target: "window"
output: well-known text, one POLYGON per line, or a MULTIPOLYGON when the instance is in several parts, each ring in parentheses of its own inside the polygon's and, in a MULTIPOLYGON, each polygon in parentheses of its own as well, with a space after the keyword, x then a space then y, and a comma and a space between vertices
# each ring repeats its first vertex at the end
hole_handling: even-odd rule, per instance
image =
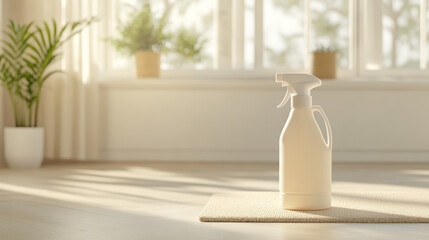
POLYGON ((269 0, 264 2, 264 66, 268 68, 279 67, 291 69, 304 69, 309 67, 309 58, 308 53, 321 46, 335 48, 338 52, 338 61, 339 68, 345 69, 349 69, 349 9, 349 1, 339 0, 284 1, 278 0, 269 0))
MULTIPOLYGON (((199 76, 204 73, 216 76, 250 77, 270 76, 277 71, 305 71, 311 69, 311 52, 322 46, 337 49, 339 77, 349 76, 398 73, 418 75, 427 71, 427 28, 428 12, 426 0, 259 0, 166 0, 162 1, 148 0, 107 0, 106 16, 115 16, 106 21, 106 36, 114 36, 118 21, 126 21, 129 11, 143 2, 150 2, 154 14, 159 17, 167 11, 169 16, 168 32, 175 33, 183 28, 198 33, 206 41, 201 60, 196 63, 190 63, 174 52, 163 53, 162 67, 166 72, 183 73, 199 76)), ((106 70, 111 71, 130 70, 134 59, 119 54, 107 43, 106 70)))
POLYGON ((364 33, 366 36, 364 40, 366 55, 364 70, 374 71, 384 69, 406 69, 411 70, 426 69, 426 50, 427 40, 426 17, 427 13, 426 1, 412 0, 407 1, 391 0, 383 0, 372 3, 368 1, 362 4, 367 13, 364 33))
POLYGON ((404 1, 384 0, 382 3, 382 33, 383 55, 384 62, 381 62, 385 68, 419 68, 420 65, 419 60, 420 59, 419 52, 419 33, 420 29, 419 25, 420 1, 416 0, 404 1))

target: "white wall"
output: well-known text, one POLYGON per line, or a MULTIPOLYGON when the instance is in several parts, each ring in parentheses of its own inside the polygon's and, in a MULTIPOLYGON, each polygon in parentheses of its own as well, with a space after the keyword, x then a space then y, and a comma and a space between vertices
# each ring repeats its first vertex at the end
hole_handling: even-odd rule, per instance
MULTIPOLYGON (((227 161, 277 161, 278 137, 286 119, 289 109, 277 109, 276 105, 283 99, 284 90, 270 81, 218 80, 194 81, 168 80, 136 80, 132 81, 103 82, 100 86, 100 158, 107 160, 169 160, 210 161, 214 160, 227 161)), ((429 161, 429 83, 410 81, 393 81, 381 82, 336 80, 331 82, 325 81, 323 87, 314 92, 313 103, 323 107, 331 122, 334 138, 334 152, 333 157, 335 161, 429 161)))

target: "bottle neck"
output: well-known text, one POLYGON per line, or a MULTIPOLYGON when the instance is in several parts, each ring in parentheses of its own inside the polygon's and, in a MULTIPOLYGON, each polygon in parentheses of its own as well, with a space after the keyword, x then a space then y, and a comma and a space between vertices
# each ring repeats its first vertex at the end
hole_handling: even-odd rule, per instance
POLYGON ((312 96, 303 96, 293 95, 291 99, 291 103, 292 109, 299 109, 312 108, 312 96))

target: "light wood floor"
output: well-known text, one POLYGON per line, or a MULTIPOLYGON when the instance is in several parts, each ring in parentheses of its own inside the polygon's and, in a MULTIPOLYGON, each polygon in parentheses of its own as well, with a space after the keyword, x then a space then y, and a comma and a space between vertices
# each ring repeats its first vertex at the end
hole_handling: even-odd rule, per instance
MULTIPOLYGON (((41 240, 56 239, 60 240, 77 239, 81 240, 176 239, 325 239, 429 239, 429 224, 313 224, 229 223, 202 223, 198 221, 199 213, 213 192, 236 191, 277 191, 277 165, 273 163, 218 163, 214 164, 178 163, 51 163, 38 170, 19 171, 6 169, 0 169, 0 239, 34 239, 41 240)), ((429 190, 429 164, 334 164, 333 190, 338 191, 422 191, 429 190)))

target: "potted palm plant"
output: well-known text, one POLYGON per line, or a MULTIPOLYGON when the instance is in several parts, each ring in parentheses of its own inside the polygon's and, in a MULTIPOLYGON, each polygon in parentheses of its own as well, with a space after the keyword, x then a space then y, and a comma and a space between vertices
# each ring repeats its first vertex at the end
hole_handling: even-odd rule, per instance
POLYGON ((0 64, 0 81, 7 90, 12 106, 15 123, 15 127, 6 127, 4 130, 4 140, 5 158, 9 167, 14 168, 36 168, 40 166, 43 159, 44 137, 44 129, 38 126, 38 116, 40 97, 43 85, 51 76, 62 71, 51 68, 53 62, 61 57, 57 51, 64 43, 75 35, 79 33, 95 19, 91 19, 66 23, 63 27, 58 26, 54 19, 51 24, 45 22, 39 26, 32 23, 24 24, 19 24, 10 20, 1 45, 0 64))

